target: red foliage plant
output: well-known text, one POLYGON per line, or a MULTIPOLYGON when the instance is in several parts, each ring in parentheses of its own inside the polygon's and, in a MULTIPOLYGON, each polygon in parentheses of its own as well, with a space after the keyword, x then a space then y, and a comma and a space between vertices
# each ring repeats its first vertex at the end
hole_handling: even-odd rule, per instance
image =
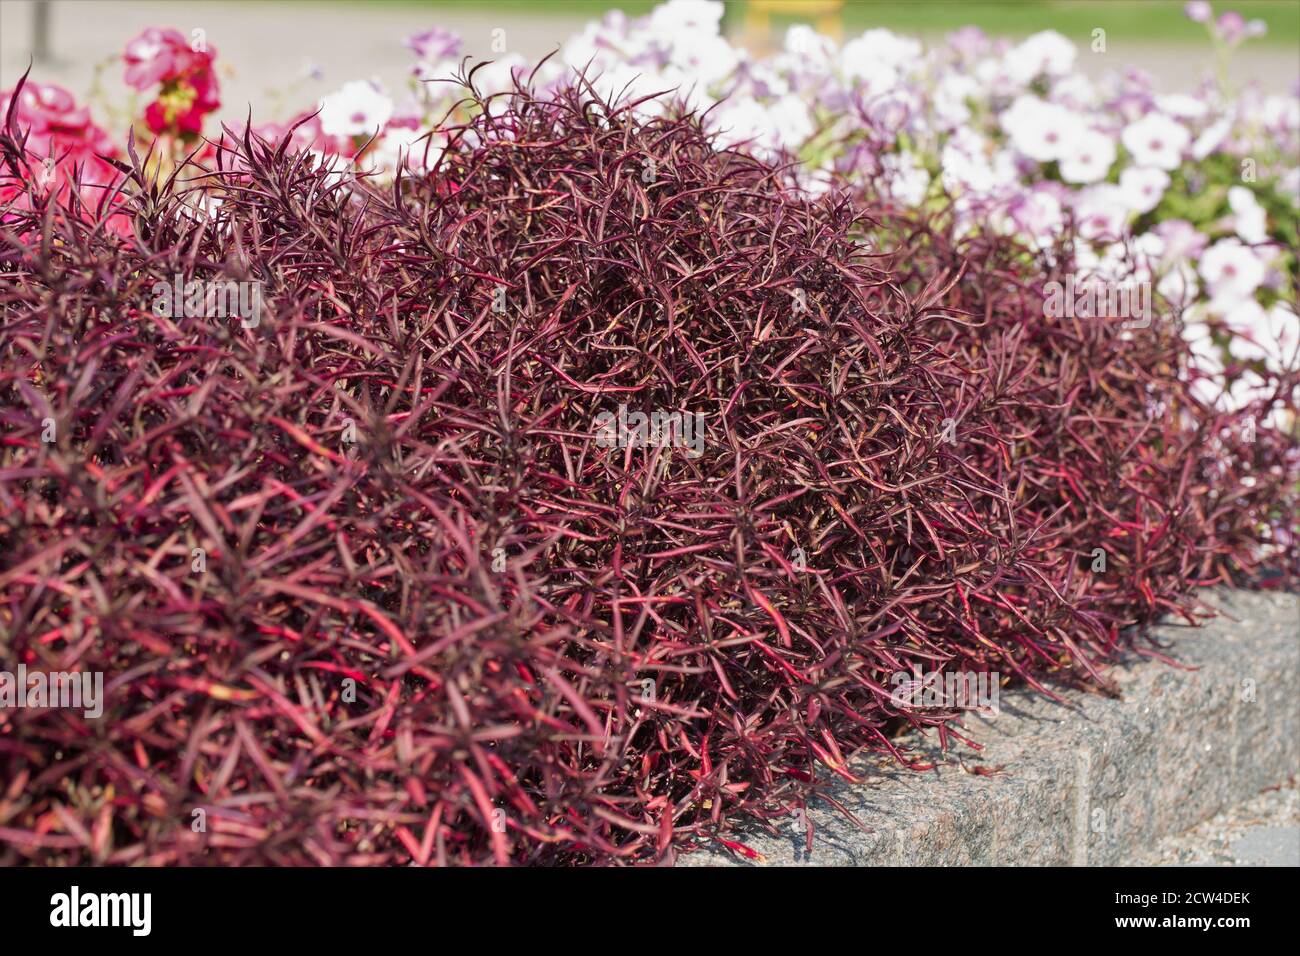
POLYGON ((904 287, 919 287, 939 274, 964 277, 933 310, 931 330, 964 369, 954 402, 958 420, 970 414, 983 428, 953 450, 965 466, 1003 475, 1000 482, 1023 508, 1014 523, 1034 528, 1037 550, 1055 565, 1053 579, 1073 604, 1113 631, 1167 612, 1186 613, 1188 588, 1222 583, 1289 584, 1300 572, 1297 545, 1300 528, 1300 445, 1297 441, 1300 368, 1254 369, 1267 383, 1252 400, 1228 412, 1198 398, 1197 377, 1177 314, 1165 302, 1154 317, 1049 317, 1044 290, 1052 283, 1064 284, 1074 268, 1067 235, 1057 248, 1032 252, 986 230, 957 238, 945 218, 892 207, 877 197, 879 217, 870 239, 890 249, 890 269, 904 287), (1101 576, 1074 573, 1092 563, 1096 548, 1103 549, 1109 570, 1101 576))
MULTIPOLYGON (((842 196, 810 200, 787 187, 783 170, 714 146, 691 116, 640 120, 577 86, 541 97, 520 89, 454 130, 430 174, 381 188, 319 168, 309 154, 249 136, 218 151, 219 169, 198 178, 151 181, 140 158, 122 164, 129 237, 38 195, 4 212, 0 336, 0 665, 106 674, 103 718, 68 709, 0 711, 0 862, 405 864, 640 862, 712 839, 745 850, 730 831, 738 818, 765 824, 817 796, 826 774, 852 779, 855 753, 898 752, 890 731, 911 724, 955 735, 954 711, 911 707, 891 697, 890 674, 973 666, 1043 682, 1092 679, 1128 624, 1173 606, 1173 595, 1247 555, 1285 489, 1281 478, 1243 492, 1237 470, 1217 474, 1188 450, 1217 426, 1177 385, 1178 344, 1169 336, 1126 337, 1107 327, 1037 329, 1033 297, 994 244, 955 249, 938 235, 900 237, 916 260, 873 259, 855 236, 866 225, 842 196), (185 281, 257 283, 262 307, 256 323, 151 306, 179 272, 185 281), (1092 539, 1114 548, 1118 573, 1093 579, 1074 560, 1092 539), (642 413, 667 427, 619 431, 642 413)), ((25 177, 12 126, 4 142, 9 183, 25 177)), ((1272 456, 1295 444, 1262 426, 1256 450, 1272 456)))

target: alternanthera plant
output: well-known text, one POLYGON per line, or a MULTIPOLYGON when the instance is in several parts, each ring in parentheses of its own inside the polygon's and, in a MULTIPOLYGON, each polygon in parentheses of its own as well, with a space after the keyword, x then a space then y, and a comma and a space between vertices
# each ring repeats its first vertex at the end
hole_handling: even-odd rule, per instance
POLYGON ((42 186, 11 114, 0 184, 20 197, 0 209, 0 668, 105 674, 102 717, 56 708, 0 711, 0 862, 133 864, 572 864, 652 861, 712 840, 747 854, 737 821, 771 823, 819 798, 827 775, 859 780, 853 756, 875 750, 919 766, 893 739, 907 725, 960 737, 958 708, 900 702, 893 675, 973 670, 1001 681, 1104 683, 1103 662, 1131 640, 1122 628, 1183 606, 1187 590, 1294 551, 1295 441, 1270 424, 1211 413, 1179 385, 1182 339, 1168 329, 1137 336, 1100 317, 1085 324, 1044 321, 1041 288, 1064 268, 991 242, 950 242, 940 221, 899 222, 889 249, 857 241, 871 210, 834 191, 815 201, 789 189, 787 171, 715 143, 692 116, 647 119, 580 84, 543 97, 523 89, 475 106, 426 172, 380 185, 339 172, 290 142, 231 135, 219 144, 211 172, 182 167, 162 181, 132 146, 104 204, 42 186), (235 283, 257 285, 257 318, 207 307, 235 283), (160 287, 185 306, 159 308, 160 287))

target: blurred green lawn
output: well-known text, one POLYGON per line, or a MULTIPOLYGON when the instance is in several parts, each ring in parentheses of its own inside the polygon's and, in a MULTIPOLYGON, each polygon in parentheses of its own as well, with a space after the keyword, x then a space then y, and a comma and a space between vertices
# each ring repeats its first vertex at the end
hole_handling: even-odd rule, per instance
MULTIPOLYGON (((1108 39, 1170 43, 1203 43, 1206 39, 1204 26, 1187 20, 1183 13, 1184 0, 1004 0, 1000 2, 979 0, 845 0, 843 18, 846 35, 877 26, 908 33, 938 33, 973 24, 994 35, 1023 36, 1042 29, 1052 28, 1082 43, 1089 39, 1094 28, 1106 28, 1108 39)), ((383 4, 487 12, 494 9, 522 13, 552 12, 566 16, 596 18, 608 10, 618 8, 632 15, 643 15, 656 5, 655 0, 376 0, 383 4)), ((1216 14, 1233 9, 1248 19, 1261 19, 1269 25, 1268 36, 1251 42, 1300 47, 1300 0, 1230 0, 1213 4, 1216 14)), ((728 18, 737 23, 745 18, 745 0, 727 0, 728 18)), ((772 18, 777 25, 799 21, 798 15, 772 18)), ((357 0, 333 0, 344 4, 357 0)))

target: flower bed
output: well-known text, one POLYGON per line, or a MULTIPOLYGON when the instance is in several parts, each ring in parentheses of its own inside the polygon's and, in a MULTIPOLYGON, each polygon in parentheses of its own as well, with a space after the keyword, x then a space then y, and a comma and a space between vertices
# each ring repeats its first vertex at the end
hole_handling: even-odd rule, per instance
MULTIPOLYGON (((989 101, 932 143, 941 158, 984 120, 1002 125, 1015 180, 982 191, 933 177, 907 197, 898 172, 926 154, 911 107, 885 142, 878 77, 836 69, 843 85, 794 83, 782 98, 818 90, 801 143, 747 143, 723 132, 726 117, 774 93, 747 87, 702 118, 675 98, 625 96, 608 76, 468 68, 455 101, 396 108, 369 85, 348 86, 288 127, 235 130, 205 142, 194 131, 217 101, 210 50, 187 52, 169 31, 150 31, 128 51, 128 81, 158 93, 134 139, 116 150, 60 90, 29 83, 8 97, 0 179, 3 441, 0 447, 0 614, 4 668, 107 674, 102 719, 63 709, 3 713, 0 859, 85 863, 566 863, 651 861, 706 840, 745 853, 730 832, 738 816, 767 821, 804 808, 856 753, 876 750, 917 766, 893 741, 909 725, 961 740, 960 707, 899 694, 898 675, 977 673, 1001 682, 1108 687, 1104 666, 1122 651, 1156 652, 1129 628, 1173 611, 1194 619, 1196 585, 1295 581, 1300 469, 1296 368, 1266 357, 1208 370, 1187 320, 1157 287, 1158 320, 1141 326, 1103 295, 1063 304, 1061 289, 1090 288, 1109 237, 1067 216, 1085 202, 1071 161, 1030 157, 1015 117, 1054 103, 1035 56, 1011 102, 989 101), (1054 191, 1061 222, 1022 229, 1016 211, 1054 191)), ((704 28, 661 69, 715 71, 689 94, 781 76, 790 62, 751 63, 704 28)), ((650 50, 685 16, 717 24, 713 5, 675 3, 619 35, 650 50)), ((1152 108, 1134 110, 1124 154, 1169 163, 1152 108)), ((1168 194, 1131 220, 1173 243, 1192 225, 1156 215, 1168 194)), ((1199 257, 1246 299, 1265 295, 1208 248, 1199 257)), ((426 61, 455 56, 454 40, 434 31, 411 40, 426 61)), ((1150 166, 1126 161, 1115 189, 1151 190, 1150 166)), ((575 41, 605 50, 615 20, 575 41)), ((617 48, 634 70, 648 53, 617 48)))

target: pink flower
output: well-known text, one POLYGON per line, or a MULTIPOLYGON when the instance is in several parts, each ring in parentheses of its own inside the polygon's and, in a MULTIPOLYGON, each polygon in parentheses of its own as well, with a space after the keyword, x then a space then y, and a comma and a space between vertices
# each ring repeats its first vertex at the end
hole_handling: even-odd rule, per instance
POLYGON ((220 107, 219 87, 214 68, 216 49, 203 45, 191 45, 177 30, 149 28, 128 43, 124 56, 126 64, 125 81, 140 90, 161 84, 157 99, 146 108, 144 118, 146 126, 156 134, 177 136, 186 140, 195 140, 201 132, 204 117, 220 107))
MULTIPOLYGON (((126 83, 139 90, 143 90, 155 84, 179 77, 194 66, 193 59, 204 55, 195 52, 181 34, 177 30, 152 27, 145 30, 127 44, 123 57, 126 64, 124 78, 126 83)), ((206 60, 211 61, 212 57, 209 53, 206 60)))
MULTIPOLYGON (((20 89, 14 119, 19 138, 26 137, 24 159, 31 172, 31 182, 37 193, 53 193, 62 201, 72 189, 75 171, 83 205, 95 209, 111 185, 119 176, 118 171, 100 156, 115 157, 118 151, 105 132, 91 120, 88 109, 77 105, 72 95, 64 87, 27 81, 20 89)), ((0 181, 0 204, 28 209, 32 200, 25 183, 9 179, 0 181)), ((0 92, 0 119, 7 115, 15 91, 0 92)), ((114 216, 109 225, 119 231, 125 220, 114 216)))
POLYGON ((1074 197, 1074 212, 1079 234, 1089 240, 1113 242, 1121 238, 1128 214, 1120 187, 1113 184, 1101 183, 1082 190, 1074 197))
POLYGON ((1227 42, 1235 42, 1242 38, 1245 32, 1245 21, 1241 15, 1233 10, 1220 15, 1217 25, 1220 34, 1227 42))
POLYGON ((1010 200, 1008 209, 1012 222, 1017 229, 1023 233, 1036 238, 1048 238, 1059 232, 1064 220, 1062 206, 1059 200, 1047 189, 1038 189, 1020 194, 1010 200))
POLYGON ((420 59, 431 64, 457 56, 461 47, 461 39, 458 33, 435 27, 407 37, 404 42, 407 47, 415 52, 420 59))
POLYGON ((991 45, 988 37, 979 27, 971 26, 966 26, 955 31, 949 35, 949 46, 961 59, 972 59, 987 52, 991 45))
MULTIPOLYGON (((112 178, 112 167, 100 162, 94 154, 116 155, 116 150, 104 131, 91 121, 88 108, 78 107, 72 95, 65 88, 52 84, 44 84, 27 81, 20 92, 14 117, 20 133, 27 132, 26 149, 40 157, 60 158, 67 151, 66 160, 74 162, 92 160, 109 172, 107 178, 112 178)), ((0 118, 7 114, 14 91, 6 91, 0 98, 0 118)))
POLYGON ((1164 242, 1166 255, 1172 260, 1194 259, 1199 257, 1209 240, 1207 236, 1195 228, 1191 223, 1184 219, 1168 219, 1157 224, 1153 230, 1164 242))
POLYGON ((1194 0, 1185 5, 1184 10, 1185 15, 1191 20, 1195 22, 1204 23, 1209 21, 1212 15, 1211 4, 1202 0, 1194 0))

